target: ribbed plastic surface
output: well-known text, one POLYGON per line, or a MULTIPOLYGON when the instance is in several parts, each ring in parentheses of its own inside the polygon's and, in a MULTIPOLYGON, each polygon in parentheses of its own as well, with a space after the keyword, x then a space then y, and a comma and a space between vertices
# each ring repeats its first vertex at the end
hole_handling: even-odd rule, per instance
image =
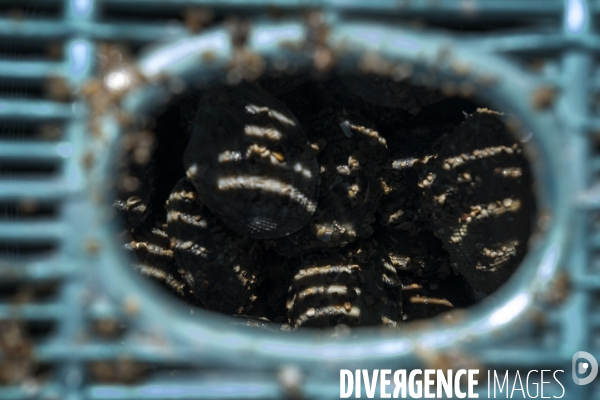
MULTIPOLYGON (((599 360, 600 300, 600 188, 598 184, 600 165, 596 136, 600 129, 596 99, 600 85, 597 63, 600 41, 592 26, 600 11, 600 0, 470 0, 350 1, 126 0, 38 0, 24 15, 5 13, 0 18, 0 40, 6 52, 0 62, 0 85, 7 88, 0 99, 0 245, 0 283, 7 287, 35 287, 50 282, 55 289, 49 296, 25 296, 23 301, 0 297, 0 322, 27 325, 34 333, 23 342, 29 350, 21 355, 39 370, 23 383, 0 386, 0 399, 159 399, 280 398, 295 392, 278 377, 295 365, 301 372, 300 390, 306 398, 338 398, 340 368, 452 368, 465 363, 499 371, 562 369, 567 398, 600 399, 600 385, 577 386, 572 383, 570 362, 575 351, 590 350, 599 360), (103 138, 96 137, 89 126, 90 111, 83 100, 63 101, 17 88, 42 87, 50 77, 60 77, 77 89, 94 74, 98 41, 126 42, 136 47, 160 41, 160 45, 142 55, 137 66, 148 79, 158 75, 189 81, 199 73, 215 76, 231 54, 226 29, 218 25, 194 36, 177 16, 192 6, 213 7, 225 12, 242 13, 254 21, 248 47, 269 61, 278 58, 290 42, 302 42, 307 31, 298 13, 307 9, 323 8, 330 27, 329 46, 345 46, 359 53, 378 52, 383 59, 414 64, 416 79, 425 80, 434 67, 439 84, 450 82, 459 88, 471 83, 479 97, 510 112, 519 122, 522 132, 531 132, 530 150, 539 190, 541 240, 529 254, 515 277, 492 299, 464 313, 391 332, 364 330, 355 338, 320 338, 309 332, 277 333, 240 327, 227 318, 188 309, 141 283, 129 269, 114 237, 118 229, 107 222, 111 204, 106 190, 118 126, 109 115, 102 119, 103 138), (417 18, 439 27, 431 31, 398 22, 417 18), (542 106, 533 100, 550 86, 555 94, 542 106), (211 49, 216 64, 200 65, 201 53, 211 49), (262 16, 277 9, 291 18, 265 20, 262 16), (530 60, 544 59, 543 66, 534 71, 525 67, 530 60), (58 45, 62 52, 51 59, 46 48, 58 45), (469 31, 471 26, 489 25, 487 32, 469 31), (463 28, 462 32, 441 29, 463 28)), ((153 82, 130 94, 121 104, 133 115, 148 111, 164 91, 163 83, 153 82)), ((560 395, 561 387, 549 385, 544 395, 560 395)), ((11 355, 4 349, 0 369, 10 364, 11 355)), ((300 66, 308 62, 302 55, 290 54, 300 66)))

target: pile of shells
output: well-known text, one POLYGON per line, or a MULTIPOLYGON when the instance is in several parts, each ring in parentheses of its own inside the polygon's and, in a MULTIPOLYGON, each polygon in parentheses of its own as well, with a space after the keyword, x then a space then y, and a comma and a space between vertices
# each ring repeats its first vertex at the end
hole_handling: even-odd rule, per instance
POLYGON ((497 290, 510 276, 525 255, 534 209, 531 175, 520 145, 510 136, 497 113, 478 108, 469 100, 444 97, 432 89, 369 78, 341 75, 319 83, 299 77, 290 80, 265 77, 256 83, 233 86, 214 85, 192 94, 158 118, 153 134, 145 132, 125 140, 116 206, 125 220, 124 247, 134 255, 134 269, 158 281, 172 292, 194 306, 246 318, 248 325, 259 326, 270 320, 283 328, 382 325, 399 326, 406 321, 431 317, 445 311, 471 305, 497 290), (140 154, 154 154, 140 161, 140 154))

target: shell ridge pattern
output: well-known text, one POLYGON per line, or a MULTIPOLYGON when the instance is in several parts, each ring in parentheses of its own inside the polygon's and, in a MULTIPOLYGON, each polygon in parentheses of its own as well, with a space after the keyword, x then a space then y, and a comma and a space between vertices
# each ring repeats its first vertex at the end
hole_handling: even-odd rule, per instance
POLYGON ((353 83, 344 77, 319 86, 307 80, 275 97, 254 84, 214 85, 191 96, 190 104, 175 110, 193 122, 177 124, 185 128, 176 152, 164 151, 154 172, 154 160, 128 166, 132 179, 143 183, 114 203, 128 223, 126 250, 137 255, 136 271, 156 279, 190 303, 207 309, 245 318, 248 325, 268 328, 267 320, 282 324, 283 331, 305 327, 329 328, 339 324, 351 326, 400 326, 402 321, 427 318, 456 307, 467 307, 495 290, 509 277, 525 254, 530 227, 526 223, 534 211, 530 172, 518 144, 508 134, 496 113, 481 109, 466 118, 450 111, 443 115, 437 93, 428 90, 421 99, 412 99, 413 88, 406 82, 387 88, 380 102, 377 91, 386 82, 371 78, 353 83), (173 174, 162 166, 182 156, 184 165, 173 174), (402 88, 399 103, 392 103, 396 87, 402 88), (321 96, 310 105, 315 94, 321 96))
POLYGON ((355 246, 342 253, 325 253, 313 255, 296 267, 296 271, 290 287, 287 306, 289 322, 295 327, 306 326, 327 327, 342 323, 350 326, 363 325, 378 325, 382 324, 394 326, 401 321, 402 308, 401 287, 400 280, 382 248, 373 244, 355 246))
POLYGON ((261 268, 256 261, 258 250, 248 237, 229 231, 201 202, 195 188, 186 178, 182 178, 173 190, 167 204, 167 231, 171 239, 171 246, 176 260, 189 287, 193 288, 194 294, 207 308, 233 314, 243 312, 253 301, 252 290, 256 288, 262 276, 261 268))
POLYGON ((386 143, 368 121, 358 115, 350 114, 342 110, 326 110, 309 120, 307 131, 312 142, 321 143, 317 157, 320 166, 321 186, 318 203, 318 208, 311 218, 309 225, 289 237, 281 239, 274 244, 275 250, 285 255, 297 255, 304 251, 318 251, 345 246, 360 237, 368 237, 372 231, 371 223, 375 221, 373 216, 381 194, 380 185, 376 177, 384 167, 388 157, 386 143))
POLYGON ((427 194, 423 210, 437 217, 432 219, 436 234, 442 239, 445 249, 449 252, 452 263, 476 290, 489 294, 505 282, 524 256, 530 231, 525 221, 533 214, 534 206, 531 201, 530 171, 520 149, 506 132, 496 113, 486 110, 479 110, 444 138, 438 159, 427 171, 435 176, 426 187, 427 194))
POLYGON ((315 211, 319 187, 318 168, 315 156, 307 152, 308 142, 298 122, 285 105, 257 87, 243 85, 238 87, 224 87, 216 86, 208 89, 202 97, 193 132, 184 157, 184 164, 189 178, 194 184, 208 207, 222 218, 230 228, 258 239, 284 236, 300 229, 315 211))

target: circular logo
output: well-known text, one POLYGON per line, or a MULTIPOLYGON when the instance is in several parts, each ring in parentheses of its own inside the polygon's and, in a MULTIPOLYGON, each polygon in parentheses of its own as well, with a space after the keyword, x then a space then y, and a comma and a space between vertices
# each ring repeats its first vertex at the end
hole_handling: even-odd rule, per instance
POLYGON ((582 351, 578 351, 573 355, 572 362, 572 374, 574 382, 578 385, 586 385, 592 382, 596 377, 598 373, 598 365, 597 361, 593 355, 587 352, 582 351), (577 374, 582 375, 588 373, 589 370, 589 375, 584 378, 579 378, 577 374), (580 361, 578 364, 578 359, 585 359, 587 362, 580 361))

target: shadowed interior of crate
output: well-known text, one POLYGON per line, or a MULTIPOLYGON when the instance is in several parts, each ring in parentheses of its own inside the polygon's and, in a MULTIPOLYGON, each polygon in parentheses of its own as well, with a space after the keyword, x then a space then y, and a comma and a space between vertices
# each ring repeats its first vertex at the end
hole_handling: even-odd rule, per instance
MULTIPOLYGON (((152 121, 150 132, 135 141, 154 149, 151 161, 142 169, 131 159, 137 148, 127 148, 122 169, 120 202, 127 228, 124 234, 125 248, 135 255, 134 269, 161 282, 170 292, 192 305, 244 318, 252 325, 274 322, 286 330, 304 326, 328 327, 338 325, 393 325, 434 316, 456 308, 463 308, 483 300, 505 282, 524 257, 535 211, 531 173, 518 143, 500 121, 501 115, 489 112, 473 99, 449 95, 421 86, 365 75, 330 73, 316 78, 309 75, 267 75, 254 84, 283 102, 316 149, 322 179, 316 214, 301 229, 278 238, 252 239, 227 227, 203 205, 189 205, 203 202, 193 185, 173 189, 186 174, 182 159, 202 110, 213 105, 202 102, 202 89, 182 96, 152 121), (207 235, 168 227, 167 220, 182 215, 208 222, 207 235), (364 131, 384 141, 380 149, 361 142, 364 131), (352 189, 365 195, 358 204, 341 199, 339 192, 354 196, 352 189), (384 292, 369 292, 368 283, 380 279, 384 292), (133 174, 141 182, 133 191, 126 188, 133 174), (185 206, 182 196, 193 195, 195 200, 185 206), (359 131, 354 135, 343 127, 348 123, 359 131), (389 267, 381 276, 367 271, 389 267), (380 152, 386 158, 373 167, 380 152), (190 245, 204 250, 194 255, 190 245), (389 289, 385 280, 397 280, 389 289), (373 320, 365 317, 370 314, 379 315, 373 320)), ((282 154, 267 143, 259 141, 263 159, 282 154)), ((215 122, 214 129, 223 129, 222 135, 235 135, 230 126, 221 127, 215 122)), ((242 159, 255 144, 239 148, 242 159)), ((237 194, 227 193, 221 200, 227 201, 237 194)), ((254 194, 248 198, 248 209, 256 199, 254 194)), ((215 154, 224 151, 216 145, 215 154)))

